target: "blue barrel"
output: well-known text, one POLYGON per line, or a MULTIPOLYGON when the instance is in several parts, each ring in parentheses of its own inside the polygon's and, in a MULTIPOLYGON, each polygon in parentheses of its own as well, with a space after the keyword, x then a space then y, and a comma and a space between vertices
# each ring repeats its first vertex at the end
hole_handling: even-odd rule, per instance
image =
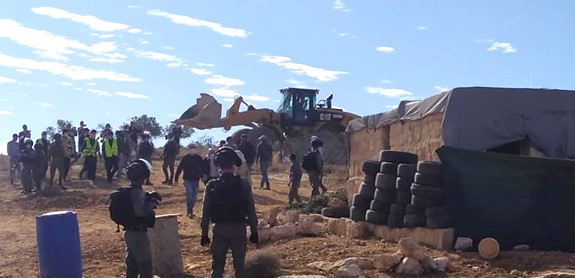
POLYGON ((82 278, 82 257, 81 252, 78 221, 76 212, 68 211, 58 211, 43 214, 36 217, 36 229, 38 252, 39 270, 41 278, 82 278))

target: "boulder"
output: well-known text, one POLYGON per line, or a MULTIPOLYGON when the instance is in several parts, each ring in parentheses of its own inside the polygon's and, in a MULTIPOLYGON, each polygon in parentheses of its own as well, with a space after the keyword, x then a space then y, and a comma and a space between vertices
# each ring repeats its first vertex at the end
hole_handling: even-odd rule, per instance
POLYGON ((434 258, 433 261, 434 261, 436 266, 437 266, 436 270, 441 271, 445 271, 447 268, 449 264, 449 258, 447 257, 440 257, 438 258, 434 258))
POLYGON ((300 222, 298 226, 298 234, 306 236, 319 236, 323 233, 323 229, 321 226, 314 222, 310 221, 306 221, 304 222, 300 222))
POLYGON ((398 265, 401 261, 402 258, 400 254, 380 254, 372 257, 373 264, 376 269, 380 271, 388 271, 388 270, 393 268, 398 265))
POLYGON ((313 262, 308 264, 307 266, 311 268, 320 270, 326 272, 331 272, 334 264, 329 262, 321 261, 316 261, 318 262, 313 262))
POLYGON ((398 243, 398 247, 400 252, 405 256, 411 258, 413 258, 417 260, 422 261, 426 260, 423 247, 419 245, 416 241, 409 237, 405 237, 401 239, 400 239, 398 243))
POLYGON ((395 272, 398 274, 414 276, 420 276, 424 271, 419 262, 417 259, 407 257, 402 260, 402 262, 396 267, 395 272))
POLYGON ((327 225, 327 226, 329 233, 338 236, 347 236, 347 228, 346 219, 340 218, 342 219, 329 219, 327 225))
POLYGON ((288 210, 284 211, 281 211, 277 216, 277 220, 276 225, 283 225, 289 223, 294 223, 298 222, 300 214, 300 212, 296 210, 288 210))
POLYGON ((332 269, 334 269, 347 265, 356 265, 362 270, 371 270, 375 269, 374 266, 373 261, 368 258, 355 257, 352 257, 341 260, 333 264, 332 269))
POLYGON ((274 206, 276 207, 273 207, 265 213, 264 212, 264 217, 268 223, 269 224, 272 226, 274 226, 275 225, 277 221, 277 217, 279 213, 283 210, 283 207, 279 206, 274 206))
POLYGON ((271 228, 264 228, 262 229, 258 229, 259 243, 260 241, 260 243, 269 241, 271 238, 272 233, 271 228))
POLYGON ((438 268, 436 263, 431 256, 426 255, 424 256, 419 261, 421 266, 424 270, 425 272, 436 271, 437 269, 438 268))
POLYGON ((457 250, 465 251, 473 248, 473 240, 470 238, 462 237, 458 237, 456 240, 456 242, 454 248, 457 250))
POLYGON ((356 239, 361 238, 365 238, 369 236, 369 226, 367 222, 354 222, 353 220, 349 219, 344 219, 345 222, 347 227, 347 233, 346 233, 348 238, 356 239))
MULTIPOLYGON (((312 220, 312 222, 320 223, 324 223, 326 221, 326 217, 320 214, 310 214, 305 216, 312 220)), ((300 215, 300 220, 301 222, 301 218, 305 215, 300 215)))
POLYGON ((270 239, 273 241, 277 241, 279 240, 292 238, 296 237, 298 230, 298 226, 293 223, 287 223, 287 224, 271 228, 271 234, 270 239))
POLYGON ((328 206, 332 208, 343 209, 348 209, 348 204, 345 202, 337 198, 333 198, 328 204, 328 206))
POLYGON ((268 228, 270 228, 270 225, 267 219, 265 218, 260 218, 259 217, 257 226, 258 230, 268 228))
POLYGON ((361 274, 361 270, 359 266, 354 264, 349 264, 351 265, 345 265, 337 269, 334 273, 336 278, 352 278, 359 277, 361 274))

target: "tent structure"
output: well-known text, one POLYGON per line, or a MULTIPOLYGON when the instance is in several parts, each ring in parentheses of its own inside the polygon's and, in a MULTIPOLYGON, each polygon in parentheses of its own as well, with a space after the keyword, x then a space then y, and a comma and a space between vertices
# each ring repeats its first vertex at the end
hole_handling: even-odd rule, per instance
POLYGON ((395 109, 385 112, 360 118, 350 122, 346 130, 349 143, 348 175, 353 176, 361 176, 361 163, 368 159, 376 159, 380 150, 394 150, 412 152, 419 155, 420 160, 438 160, 435 150, 443 146, 479 151, 491 150, 498 152, 535 156, 543 156, 555 158, 568 158, 575 157, 575 91, 563 90, 478 87, 465 87, 452 89, 419 101, 404 101, 395 109))

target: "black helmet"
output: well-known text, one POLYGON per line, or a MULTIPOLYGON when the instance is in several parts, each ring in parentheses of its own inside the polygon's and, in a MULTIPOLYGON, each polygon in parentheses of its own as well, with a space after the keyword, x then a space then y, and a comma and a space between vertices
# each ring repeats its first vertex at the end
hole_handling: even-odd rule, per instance
POLYGON ((132 181, 137 180, 143 180, 149 177, 152 171, 152 167, 151 164, 146 160, 141 158, 139 159, 134 161, 130 163, 126 172, 127 178, 132 181))
POLYGON ((232 148, 226 146, 221 148, 216 152, 214 160, 214 164, 217 166, 221 166, 228 167, 234 165, 238 167, 242 165, 242 162, 240 158, 232 148))

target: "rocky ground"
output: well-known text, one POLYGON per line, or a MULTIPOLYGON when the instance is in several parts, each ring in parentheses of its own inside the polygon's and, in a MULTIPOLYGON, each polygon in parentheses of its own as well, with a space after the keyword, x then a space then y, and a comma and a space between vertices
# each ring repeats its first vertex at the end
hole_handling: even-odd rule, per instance
MULTIPOLYGON (((327 225, 323 219, 306 219, 322 228, 317 236, 296 235, 287 239, 274 239, 257 245, 249 245, 250 253, 259 250, 276 253, 281 261, 282 275, 320 275, 318 277, 336 277, 343 274, 365 277, 401 277, 396 265, 401 262, 403 272, 410 265, 423 276, 432 277, 574 277, 575 255, 566 253, 527 251, 503 252, 494 260, 484 260, 474 252, 445 252, 414 244, 407 239, 401 244, 372 238, 354 239, 326 234, 323 228, 327 225), (434 271, 430 270, 431 261, 435 262, 434 271), (566 273, 551 275, 555 271, 562 271, 566 273)), ((70 189, 64 192, 57 191, 49 196, 32 195, 28 196, 21 194, 19 185, 9 185, 6 158, 2 156, 0 167, 0 246, 0 277, 22 278, 38 277, 35 229, 35 216, 41 213, 58 210, 73 210, 78 212, 83 256, 84 277, 108 278, 113 277, 123 277, 124 265, 124 245, 121 233, 116 233, 116 227, 108 217, 108 194, 112 189, 126 182, 119 179, 108 185, 100 174, 95 185, 76 179, 80 165, 74 165, 68 185, 70 189)), ((180 218, 180 238, 186 274, 180 277, 209 277, 210 265, 210 253, 208 249, 200 247, 199 219, 180 218)), ((272 191, 253 190, 258 213, 264 215, 275 207, 287 205, 287 175, 284 167, 277 167, 272 175, 272 191)), ((165 198, 157 213, 184 213, 185 209, 183 185, 168 186, 160 185, 162 178, 160 169, 156 166, 153 179, 156 186, 147 188, 159 191, 165 198)), ((337 171, 326 176, 326 186, 331 189, 345 187, 346 182, 337 171)), ((310 196, 309 185, 304 181, 300 192, 302 196, 310 196)), ((199 216, 200 204, 199 200, 195 208, 195 214, 199 216)), ((233 272, 229 261, 225 271, 229 274, 233 272)), ((259 177, 255 175, 253 180, 258 181, 259 177)))

